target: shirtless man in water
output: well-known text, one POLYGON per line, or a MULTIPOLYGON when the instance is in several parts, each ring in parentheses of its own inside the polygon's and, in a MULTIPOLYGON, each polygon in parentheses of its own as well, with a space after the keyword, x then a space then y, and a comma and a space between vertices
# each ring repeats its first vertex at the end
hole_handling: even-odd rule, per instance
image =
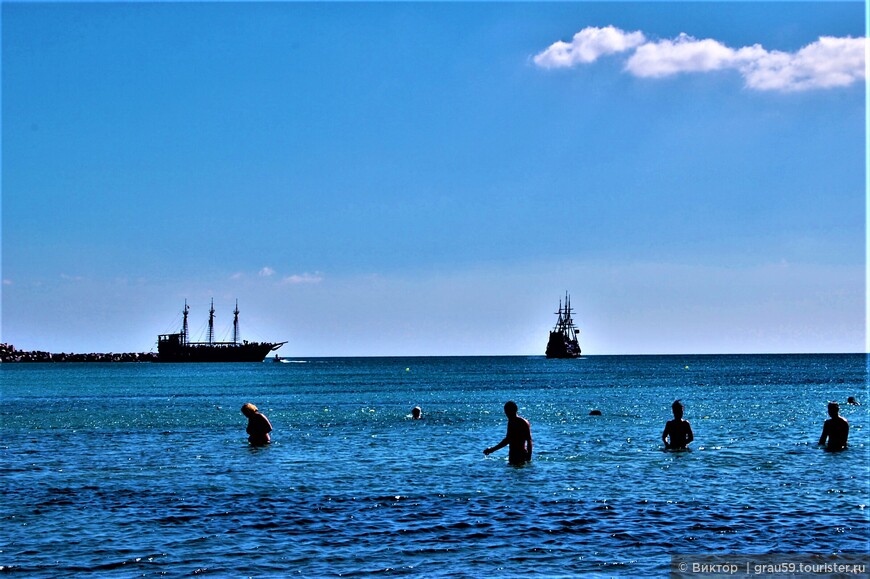
POLYGON ((507 433, 504 439, 494 447, 488 448, 483 451, 486 456, 508 445, 509 445, 509 462, 513 465, 521 465, 531 460, 532 454, 532 438, 530 430, 530 423, 525 419, 519 416, 517 404, 512 401, 508 401, 504 406, 504 412, 508 419, 507 433))
POLYGON ((822 433, 818 443, 819 445, 823 445, 827 442, 826 449, 830 451, 837 451, 844 450, 847 446, 847 442, 849 431, 849 425, 847 420, 839 415, 839 406, 837 402, 830 402, 827 406, 830 419, 826 420, 824 424, 822 433))
POLYGON ((683 406, 679 399, 672 404, 674 419, 667 422, 662 437, 666 449, 687 449, 689 444, 693 441, 694 436, 689 422, 683 419, 683 406))

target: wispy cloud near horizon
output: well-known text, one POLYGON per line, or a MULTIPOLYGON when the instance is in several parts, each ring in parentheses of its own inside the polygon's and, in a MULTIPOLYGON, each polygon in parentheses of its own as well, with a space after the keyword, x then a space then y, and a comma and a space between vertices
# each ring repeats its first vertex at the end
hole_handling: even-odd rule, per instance
POLYGON ((288 284, 292 285, 303 284, 311 284, 320 283, 323 279, 323 275, 319 272, 311 273, 305 272, 307 273, 289 275, 284 277, 281 281, 282 284, 288 284))
POLYGON ((594 62, 603 56, 633 51, 625 62, 623 70, 639 78, 664 78, 686 73, 700 73, 735 69, 741 74, 747 88, 760 91, 792 92, 849 86, 865 78, 865 64, 866 38, 840 38, 824 36, 795 52, 769 51, 759 44, 734 49, 714 39, 697 39, 683 32, 677 38, 651 41, 641 31, 627 32, 612 26, 602 28, 588 27, 575 34, 570 44, 559 40, 532 58, 534 62, 540 68, 569 68, 594 62))
MULTIPOLYGON (((319 271, 294 274, 282 274, 270 266, 265 266, 257 271, 257 277, 262 279, 264 283, 272 285, 285 285, 316 284, 322 282, 324 278, 323 274, 319 271)), ((243 272, 236 272, 229 277, 234 281, 240 281, 254 279, 250 275, 243 272)))

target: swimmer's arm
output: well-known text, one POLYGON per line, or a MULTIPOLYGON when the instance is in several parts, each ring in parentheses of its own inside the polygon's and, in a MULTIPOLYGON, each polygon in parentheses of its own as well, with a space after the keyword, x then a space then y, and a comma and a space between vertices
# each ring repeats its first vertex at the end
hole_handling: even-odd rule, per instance
POLYGON ((488 448, 483 451, 486 456, 508 445, 509 441, 507 436, 502 441, 495 446, 490 448, 488 448))
POLYGON ((686 424, 688 432, 687 433, 687 438, 685 444, 687 445, 693 441, 694 439, 693 431, 690 424, 687 422, 686 424))
POLYGON ((828 421, 825 421, 823 428, 823 430, 820 438, 818 442, 818 445, 824 445, 826 444, 826 440, 828 437, 828 421))
POLYGON ((669 448, 670 446, 668 442, 669 427, 669 423, 666 423, 666 425, 661 437, 663 442, 665 446, 665 448, 669 448))

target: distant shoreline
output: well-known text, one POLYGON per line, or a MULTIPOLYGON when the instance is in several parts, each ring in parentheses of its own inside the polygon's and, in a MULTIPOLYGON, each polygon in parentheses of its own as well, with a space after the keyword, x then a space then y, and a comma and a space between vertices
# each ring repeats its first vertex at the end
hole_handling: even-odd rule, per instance
POLYGON ((0 344, 0 363, 31 363, 50 362, 54 363, 75 362, 157 362, 157 354, 152 352, 144 353, 52 353, 41 351, 33 351, 17 350, 12 344, 0 344))
MULTIPOLYGON (((135 363, 142 362, 158 362, 157 352, 127 353, 51 353, 43 351, 33 351, 19 350, 10 344, 0 343, 0 363, 119 362, 135 363)), ((709 353, 655 354, 587 354, 578 359, 610 357, 621 358, 651 358, 658 357, 687 358, 758 356, 802 356, 806 355, 825 356, 870 355, 866 352, 846 352, 774 353, 736 353, 714 354, 709 353)), ((489 354, 485 355, 412 355, 338 356, 322 356, 282 357, 288 360, 304 359, 308 360, 327 359, 379 359, 392 359, 441 358, 466 357, 483 358, 539 357, 544 358, 544 354, 510 354, 498 355, 489 354)), ((265 360, 271 360, 270 356, 265 360)), ((561 363, 557 360, 555 364, 561 363)))

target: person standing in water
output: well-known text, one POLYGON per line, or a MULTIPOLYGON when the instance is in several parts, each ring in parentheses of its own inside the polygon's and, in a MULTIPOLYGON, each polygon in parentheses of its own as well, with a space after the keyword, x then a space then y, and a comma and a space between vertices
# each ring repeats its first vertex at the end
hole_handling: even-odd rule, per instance
POLYGON ((504 447, 509 445, 509 462, 513 465, 520 465, 531 460, 532 456, 532 439, 529 422, 518 415, 518 407, 516 403, 512 401, 508 401, 504 406, 504 411, 508 421, 507 433, 504 439, 495 446, 484 450, 484 455, 488 455, 504 447))
POLYGON ((830 418, 825 421, 822 433, 818 443, 820 445, 825 445, 827 441, 826 449, 830 451, 837 451, 844 450, 847 446, 847 442, 849 431, 849 424, 847 420, 839 415, 839 406, 837 402, 830 402, 827 407, 830 418))
POLYGON ((254 404, 246 403, 241 407, 241 411, 248 419, 248 424, 246 430, 249 436, 249 443, 255 446, 263 446, 270 443, 270 433, 272 430, 272 425, 266 416, 260 412, 254 404))
POLYGON ((683 419, 684 408, 680 400, 675 400, 672 405, 674 419, 667 422, 662 435, 662 439, 666 449, 687 449, 689 444, 694 440, 693 432, 690 423, 683 419))

